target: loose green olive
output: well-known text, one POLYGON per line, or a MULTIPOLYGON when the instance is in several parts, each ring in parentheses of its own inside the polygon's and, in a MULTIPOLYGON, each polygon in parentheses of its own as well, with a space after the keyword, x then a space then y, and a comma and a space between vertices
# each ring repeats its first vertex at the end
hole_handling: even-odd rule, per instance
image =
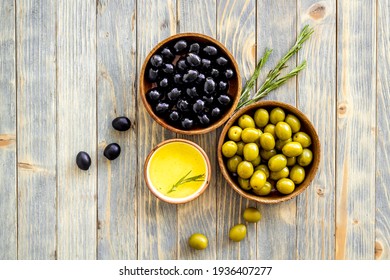
POLYGON ((282 178, 287 178, 289 176, 289 172, 290 172, 288 167, 287 166, 282 169, 283 170, 278 171, 274 171, 270 172, 270 179, 274 180, 278 180, 282 178))
POLYGON ((276 137, 280 139, 281 140, 286 140, 292 137, 292 131, 290 126, 288 123, 281 121, 277 123, 275 127, 275 131, 276 137))
POLYGON ((311 144, 312 143, 311 138, 307 133, 301 131, 296 133, 295 133, 293 137, 293 141, 295 141, 301 143, 302 147, 305 148, 309 147, 311 144))
POLYGON ((268 151, 274 149, 275 145, 275 139, 273 135, 267 132, 265 133, 263 133, 260 137, 260 144, 263 149, 268 151))
POLYGON ((256 158, 257 159, 252 160, 251 162, 254 167, 257 167, 261 162, 261 158, 259 154, 256 158))
POLYGON ((292 138, 288 138, 287 140, 281 140, 279 139, 276 141, 275 148, 280 151, 284 146, 286 144, 290 142, 292 142, 292 138))
POLYGON ((238 125, 243 129, 248 128, 255 128, 255 123, 252 117, 246 114, 245 114, 240 117, 239 117, 238 121, 238 125))
POLYGON ((208 244, 208 238, 204 235, 200 233, 196 233, 191 235, 188 241, 190 247, 197 250, 202 250, 207 248, 208 244))
POLYGON ((251 187, 249 183, 249 179, 244 179, 240 177, 238 177, 238 182, 241 188, 245 190, 251 190, 251 187))
POLYGON ((265 174, 267 178, 270 176, 270 172, 267 165, 263 164, 259 165, 255 168, 255 172, 257 170, 262 170, 265 174))
POLYGON ((284 121, 285 117, 285 113, 283 109, 279 107, 272 109, 270 113, 270 119, 269 119, 271 123, 275 125, 279 122, 284 121))
POLYGON ((269 114, 267 110, 261 108, 257 110, 256 111, 254 115, 254 120, 256 125, 261 128, 267 125, 269 121, 269 114))
POLYGON ((249 207, 244 210, 243 215, 244 220, 250 223, 256 223, 261 220, 262 215, 261 215, 260 211, 256 208, 252 207, 249 207))
POLYGON ((254 189, 259 189, 263 187, 264 186, 267 179, 266 175, 262 170, 258 170, 254 172, 250 179, 250 186, 254 189))
POLYGON ((268 181, 267 181, 262 188, 258 189, 253 189, 253 192, 258 195, 263 196, 265 196, 271 193, 272 187, 271 183, 268 181))
POLYGON ((301 143, 292 141, 284 145, 284 146, 282 149, 282 153, 287 157, 296 157, 303 153, 301 152, 303 151, 301 143))
POLYGON ((262 150, 261 148, 260 153, 261 158, 265 160, 265 161, 269 160, 269 159, 277 154, 277 151, 274 149, 273 149, 269 151, 267 151, 263 149, 262 150))
POLYGON ((293 133, 295 133, 299 131, 301 127, 301 125, 300 121, 296 116, 291 114, 287 114, 286 119, 285 117, 285 122, 289 124, 293 133))
POLYGON ((247 229, 245 225, 243 224, 238 224, 231 228, 229 232, 229 238, 233 241, 238 242, 244 239, 246 235, 247 231, 247 229))
POLYGON ((313 158, 313 156, 312 151, 306 148, 304 148, 301 154, 297 158, 297 163, 301 166, 308 166, 311 162, 313 158))
POLYGON ((287 166, 291 167, 289 166, 294 166, 296 163, 296 157, 287 157, 287 166))
POLYGON ((241 135, 242 131, 241 127, 237 126, 233 126, 229 128, 228 133, 228 137, 229 139, 234 141, 237 142, 241 140, 241 135))
POLYGON ((296 184, 298 184, 302 183, 305 178, 305 170, 302 166, 298 165, 294 165, 291 169, 290 174, 289 176, 292 181, 296 184))
POLYGON ((243 151, 244 159, 248 161, 252 161, 256 159, 259 155, 259 147, 254 143, 249 143, 244 146, 243 151))
POLYGON ((275 125, 273 124, 268 124, 264 127, 263 132, 263 133, 267 133, 265 132, 272 134, 273 137, 276 138, 275 129, 275 125))
POLYGON ((230 140, 226 142, 222 145, 222 153, 225 157, 229 158, 235 155, 237 151, 237 145, 234 141, 230 140))
POLYGON ((237 151, 236 154, 240 156, 243 156, 243 149, 245 145, 246 144, 242 141, 236 143, 237 147, 237 151))
POLYGON ((268 163, 268 167, 270 171, 279 171, 286 167, 287 162, 287 158, 282 154, 277 154, 269 159, 268 163))
POLYGON ((246 129, 242 130, 241 138, 243 142, 248 143, 253 143, 257 141, 255 140, 258 140, 260 136, 258 129, 254 128, 244 128, 246 129))
POLYGON ((254 169, 252 163, 244 160, 239 163, 237 167, 237 172, 238 176, 244 179, 249 179, 252 175, 254 171, 254 169))
POLYGON ((285 194, 289 194, 293 192, 295 188, 295 184, 294 183, 291 179, 287 178, 283 178, 279 180, 278 180, 276 184, 276 188, 280 193, 285 194))
POLYGON ((235 173, 237 172, 237 168, 238 164, 242 161, 242 158, 240 156, 236 155, 234 155, 234 156, 228 159, 227 162, 227 167, 229 171, 235 173))

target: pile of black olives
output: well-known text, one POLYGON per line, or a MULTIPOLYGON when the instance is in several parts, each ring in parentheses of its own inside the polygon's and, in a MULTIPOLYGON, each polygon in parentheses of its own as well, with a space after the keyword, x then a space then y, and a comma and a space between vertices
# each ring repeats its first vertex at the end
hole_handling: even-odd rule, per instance
POLYGON ((232 67, 232 64, 228 57, 224 55, 218 46, 208 43, 204 43, 182 39, 178 39, 170 44, 164 46, 160 49, 150 58, 146 71, 146 77, 149 82, 153 83, 153 87, 146 93, 146 97, 156 115, 163 118, 171 125, 177 128, 188 130, 195 127, 207 127, 221 118, 224 112, 232 106, 232 98, 229 93, 229 82, 235 74, 232 67))

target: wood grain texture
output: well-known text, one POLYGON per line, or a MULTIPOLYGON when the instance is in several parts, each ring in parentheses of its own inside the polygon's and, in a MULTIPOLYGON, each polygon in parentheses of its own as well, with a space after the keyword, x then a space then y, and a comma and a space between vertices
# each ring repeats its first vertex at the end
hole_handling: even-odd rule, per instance
POLYGON ((96 2, 91 0, 85 1, 78 1, 59 1, 57 7, 57 71, 58 105, 57 109, 58 137, 57 141, 58 149, 57 155, 58 175, 58 259, 96 259, 97 213, 97 161, 103 155, 97 154, 96 109, 96 2), (76 156, 80 150, 88 153, 93 161, 89 171, 80 170, 75 163, 76 156))
MULTIPOLYGON (((151 193, 145 184, 142 171, 144 166, 144 162, 151 149, 165 139, 174 137, 176 135, 164 129, 149 116, 143 105, 140 96, 137 99, 137 114, 138 124, 137 128, 138 172, 137 182, 138 208, 138 233, 138 255, 138 259, 177 259, 178 250, 177 221, 177 207, 158 200, 151 193)), ((176 33, 176 1, 168 0, 169 1, 159 0, 157 1, 149 0, 137 2, 137 43, 137 68, 139 73, 145 58, 156 44, 167 37, 176 33)))
POLYGON ((376 23, 376 6, 374 1, 356 1, 350 2, 338 1, 337 58, 337 105, 336 194, 336 246, 335 259, 374 259, 375 227, 375 155, 373 151, 376 140, 376 85, 375 81, 376 75, 376 52, 375 47, 376 35, 375 31, 376 23))
POLYGON ((298 75, 298 107, 312 122, 322 142, 320 167, 316 177, 306 192, 297 197, 297 259, 334 259, 334 239, 335 227, 334 223, 335 213, 335 177, 336 117, 335 113, 336 101, 336 2, 332 0, 319 2, 311 0, 298 1, 298 21, 302 23, 299 29, 309 23, 316 31, 305 44, 298 54, 298 61, 307 60, 307 68, 298 75))
POLYGON ((51 1, 38 2, 26 0, 16 1, 17 13, 16 17, 17 27, 17 89, 18 93, 17 100, 17 129, 18 141, 17 146, 18 162, 18 259, 56 259, 56 92, 56 67, 55 4, 51 1))
POLYGON ((15 53, 16 49, 15 42, 15 4, 13 0, 0 1, 0 24, 1 28, 0 41, 0 129, 0 222, 0 260, 8 260, 17 258, 17 181, 16 148, 16 58, 15 53))
MULTIPOLYGON (((262 71, 259 80, 258 87, 263 82, 266 75, 278 62, 291 47, 295 43, 297 31, 296 7, 296 1, 285 0, 281 1, 275 1, 268 0, 264 1, 259 1, 257 7, 257 55, 259 59, 262 56, 266 48, 274 49, 262 71)), ((276 205, 259 205, 259 208, 263 215, 263 220, 258 224, 257 259, 296 259, 296 198, 276 205)), ((265 99, 285 102, 296 106, 296 80, 294 77, 281 87, 270 93, 265 99)), ((284 73, 292 69, 297 65, 294 56, 288 61, 288 68, 284 70, 284 73)))
MULTIPOLYGON (((207 190, 197 199, 189 203, 178 206, 178 259, 216 259, 216 208, 217 184, 216 180, 217 169, 215 147, 216 132, 214 131, 203 135, 186 137, 178 135, 178 137, 182 137, 195 142, 203 148, 209 157, 212 171, 212 175, 210 184, 207 190), (200 231, 208 237, 209 243, 207 250, 197 251, 188 246, 188 239, 192 234, 200 231)), ((216 1, 196 0, 197 1, 182 0, 178 0, 177 4, 178 10, 178 32, 196 32, 208 35, 215 38, 216 30, 216 21, 215 17, 216 11, 216 1), (201 13, 194 13, 194 10, 205 11, 201 13)))
POLYGON ((98 155, 103 154, 105 148, 109 143, 116 142, 121 146, 121 154, 116 160, 110 161, 102 156, 98 156, 98 259, 137 259, 137 205, 136 184, 137 172, 135 168, 137 164, 137 146, 135 126, 136 122, 136 95, 137 91, 135 82, 136 78, 136 1, 110 0, 104 1, 100 0, 98 4, 97 17, 97 97, 98 122, 98 155), (127 116, 133 124, 130 130, 124 132, 116 131, 112 126, 112 120, 121 116, 127 116))
MULTIPOLYGON (((230 51, 236 59, 239 66, 243 85, 250 78, 256 63, 256 54, 255 50, 256 42, 256 2, 252 0, 242 1, 225 1, 217 0, 217 39, 223 43, 230 51)), ((238 243, 234 242, 229 239, 229 232, 230 228, 239 223, 245 223, 242 217, 243 211, 249 206, 255 206, 255 203, 243 198, 230 187, 218 171, 217 183, 218 181, 217 212, 217 259, 256 259, 256 226, 252 224, 247 224, 247 238, 238 243)), ((217 138, 220 134, 222 128, 217 131, 217 138)))
POLYGON ((390 158, 389 153, 390 147, 388 139, 390 139, 390 116, 389 109, 390 99, 389 95, 390 87, 390 55, 389 51, 390 45, 390 2, 381 0, 377 2, 377 69, 377 135, 376 158, 376 216, 375 225, 376 223, 375 259, 379 259, 386 260, 390 259, 390 193, 388 189, 388 182, 390 182, 390 158))

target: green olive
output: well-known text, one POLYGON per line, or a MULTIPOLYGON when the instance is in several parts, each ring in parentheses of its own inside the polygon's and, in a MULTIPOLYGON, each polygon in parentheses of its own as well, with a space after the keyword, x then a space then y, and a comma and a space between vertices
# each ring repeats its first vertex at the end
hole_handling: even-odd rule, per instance
POLYGON ((257 170, 262 170, 265 174, 267 178, 270 176, 270 172, 267 165, 263 164, 259 165, 255 168, 255 172, 257 170))
POLYGON ((245 145, 243 151, 244 159, 248 161, 252 161, 256 159, 259 155, 259 147, 254 143, 249 143, 245 145))
POLYGON ((246 128, 242 130, 241 138, 243 142, 248 143, 253 143, 257 141, 255 140, 258 140, 260 136, 258 129, 254 128, 246 128))
POLYGON ((296 116, 291 114, 287 114, 286 119, 285 117, 285 122, 289 124, 293 133, 295 133, 299 131, 301 127, 301 125, 300 121, 296 116))
POLYGON ((235 155, 237 151, 237 145, 235 141, 229 140, 230 141, 226 141, 222 146, 222 153, 225 157, 229 158, 235 155))
POLYGON ((278 180, 282 178, 287 178, 289 176, 289 172, 290 172, 288 167, 287 166, 282 169, 283 170, 278 171, 274 171, 270 172, 270 179, 274 180, 278 180))
POLYGON ((272 109, 270 113, 270 119, 269 119, 271 123, 275 125, 279 122, 284 121, 285 117, 285 113, 283 109, 279 107, 275 107, 277 108, 272 109))
POLYGON ((208 244, 208 238, 204 235, 200 233, 195 233, 191 235, 188 241, 190 247, 197 250, 202 250, 207 248, 208 244))
POLYGON ((261 162, 261 158, 259 154, 256 158, 257 159, 252 160, 251 162, 254 167, 257 167, 261 162))
POLYGON ((281 140, 279 139, 276 141, 275 148, 280 151, 284 146, 286 144, 290 142, 292 142, 292 138, 288 138, 287 140, 281 140))
POLYGON ((264 127, 263 132, 263 133, 267 133, 265 132, 272 134, 274 138, 276 138, 275 129, 275 125, 273 124, 268 124, 264 127))
POLYGON ((295 133, 293 137, 293 141, 295 141, 301 143, 302 147, 305 148, 309 147, 311 144, 312 143, 311 138, 307 133, 301 131, 296 133, 295 133))
POLYGON ((298 165, 294 165, 291 169, 290 174, 289 176, 292 181, 296 184, 298 184, 302 183, 305 178, 305 170, 302 166, 298 165))
POLYGON ((247 229, 245 225, 243 224, 238 224, 231 228, 229 232, 229 238, 233 241, 238 242, 244 239, 246 235, 247 231, 247 229))
POLYGON ((291 179, 287 178, 281 178, 283 179, 279 179, 276 184, 276 188, 280 193, 285 194, 289 194, 293 192, 295 188, 295 184, 294 183, 291 179))
POLYGON ((237 167, 237 172, 238 176, 244 179, 249 179, 252 175, 254 171, 254 169, 252 163, 244 160, 239 163, 237 167))
POLYGON ((297 158, 297 163, 301 166, 308 166, 311 162, 313 158, 313 156, 312 151, 306 148, 304 148, 301 154, 297 158))
POLYGON ((275 131, 276 137, 280 139, 281 140, 286 140, 292 137, 292 131, 290 126, 288 123, 281 121, 277 123, 275 127, 275 131))
POLYGON ((241 188, 245 190, 250 190, 251 188, 251 187, 249 183, 249 179, 244 179, 240 177, 238 177, 238 182, 241 188))
POLYGON ((254 120, 256 125, 261 128, 267 125, 269 121, 269 114, 267 110, 261 108, 257 110, 256 111, 254 115, 254 120))
POLYGON ((243 215, 244 220, 250 223, 256 223, 261 220, 262 215, 261 215, 260 211, 256 208, 252 207, 249 207, 244 210, 243 215))
POLYGON ((242 129, 249 128, 255 128, 255 123, 252 117, 247 114, 243 114, 245 115, 240 116, 238 120, 238 124, 242 129))
POLYGON ((243 149, 245 145, 246 144, 242 141, 236 143, 237 147, 237 151, 236 154, 240 156, 243 156, 243 149))
POLYGON ((296 163, 296 157, 287 157, 287 166, 294 166, 296 163))
POLYGON ((269 151, 267 151, 263 149, 262 150, 261 148, 260 153, 261 158, 265 160, 265 161, 269 160, 269 159, 277 154, 277 151, 274 149, 273 149, 269 151))
POLYGON ((302 154, 303 148, 302 150, 302 145, 298 142, 293 141, 288 143, 282 148, 282 153, 287 157, 296 157, 302 154))
POLYGON ((227 162, 227 167, 229 171, 235 173, 237 172, 237 168, 238 164, 242 161, 242 158, 240 156, 236 155, 234 155, 234 156, 228 159, 227 162))
POLYGON ((267 179, 266 175, 262 170, 258 170, 254 172, 250 179, 250 186, 254 189, 259 189, 263 187, 267 179))
POLYGON ((236 142, 240 141, 241 139, 242 128, 238 126, 233 126, 229 128, 228 133, 228 138, 236 142))
POLYGON ((271 190, 272 190, 272 186, 270 182, 268 181, 267 181, 262 188, 258 189, 253 189, 253 192, 258 195, 262 196, 266 196, 266 195, 270 194, 271 190))
POLYGON ((270 133, 266 132, 267 133, 263 133, 260 137, 260 144, 263 149, 268 151, 274 149, 275 145, 275 140, 274 136, 270 133))
POLYGON ((282 154, 277 154, 269 159, 268 163, 268 167, 270 171, 279 171, 286 167, 287 162, 287 158, 282 154))

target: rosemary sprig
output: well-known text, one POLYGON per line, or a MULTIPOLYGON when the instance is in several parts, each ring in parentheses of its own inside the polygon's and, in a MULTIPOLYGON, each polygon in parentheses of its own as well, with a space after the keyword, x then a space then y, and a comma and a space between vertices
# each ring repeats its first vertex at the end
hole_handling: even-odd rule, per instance
POLYGON ((241 94, 239 102, 236 110, 253 103, 258 101, 262 98, 268 95, 269 92, 277 88, 284 83, 289 79, 295 76, 302 70, 306 67, 306 61, 304 61, 283 77, 279 78, 282 70, 287 67, 286 62, 295 54, 301 49, 304 42, 308 40, 314 31, 308 24, 302 30, 297 39, 294 45, 282 58, 275 67, 268 74, 265 80, 258 90, 255 93, 251 99, 250 96, 250 92, 253 88, 258 77, 260 72, 260 70, 267 60, 272 50, 267 50, 259 62, 255 69, 254 73, 251 78, 247 81, 241 94))
POLYGON ((195 182, 199 181, 203 182, 205 177, 205 174, 202 174, 187 178, 187 176, 192 172, 191 170, 181 178, 174 184, 173 183, 172 188, 166 193, 172 193, 170 192, 176 191, 176 189, 181 185, 190 182, 195 182))

